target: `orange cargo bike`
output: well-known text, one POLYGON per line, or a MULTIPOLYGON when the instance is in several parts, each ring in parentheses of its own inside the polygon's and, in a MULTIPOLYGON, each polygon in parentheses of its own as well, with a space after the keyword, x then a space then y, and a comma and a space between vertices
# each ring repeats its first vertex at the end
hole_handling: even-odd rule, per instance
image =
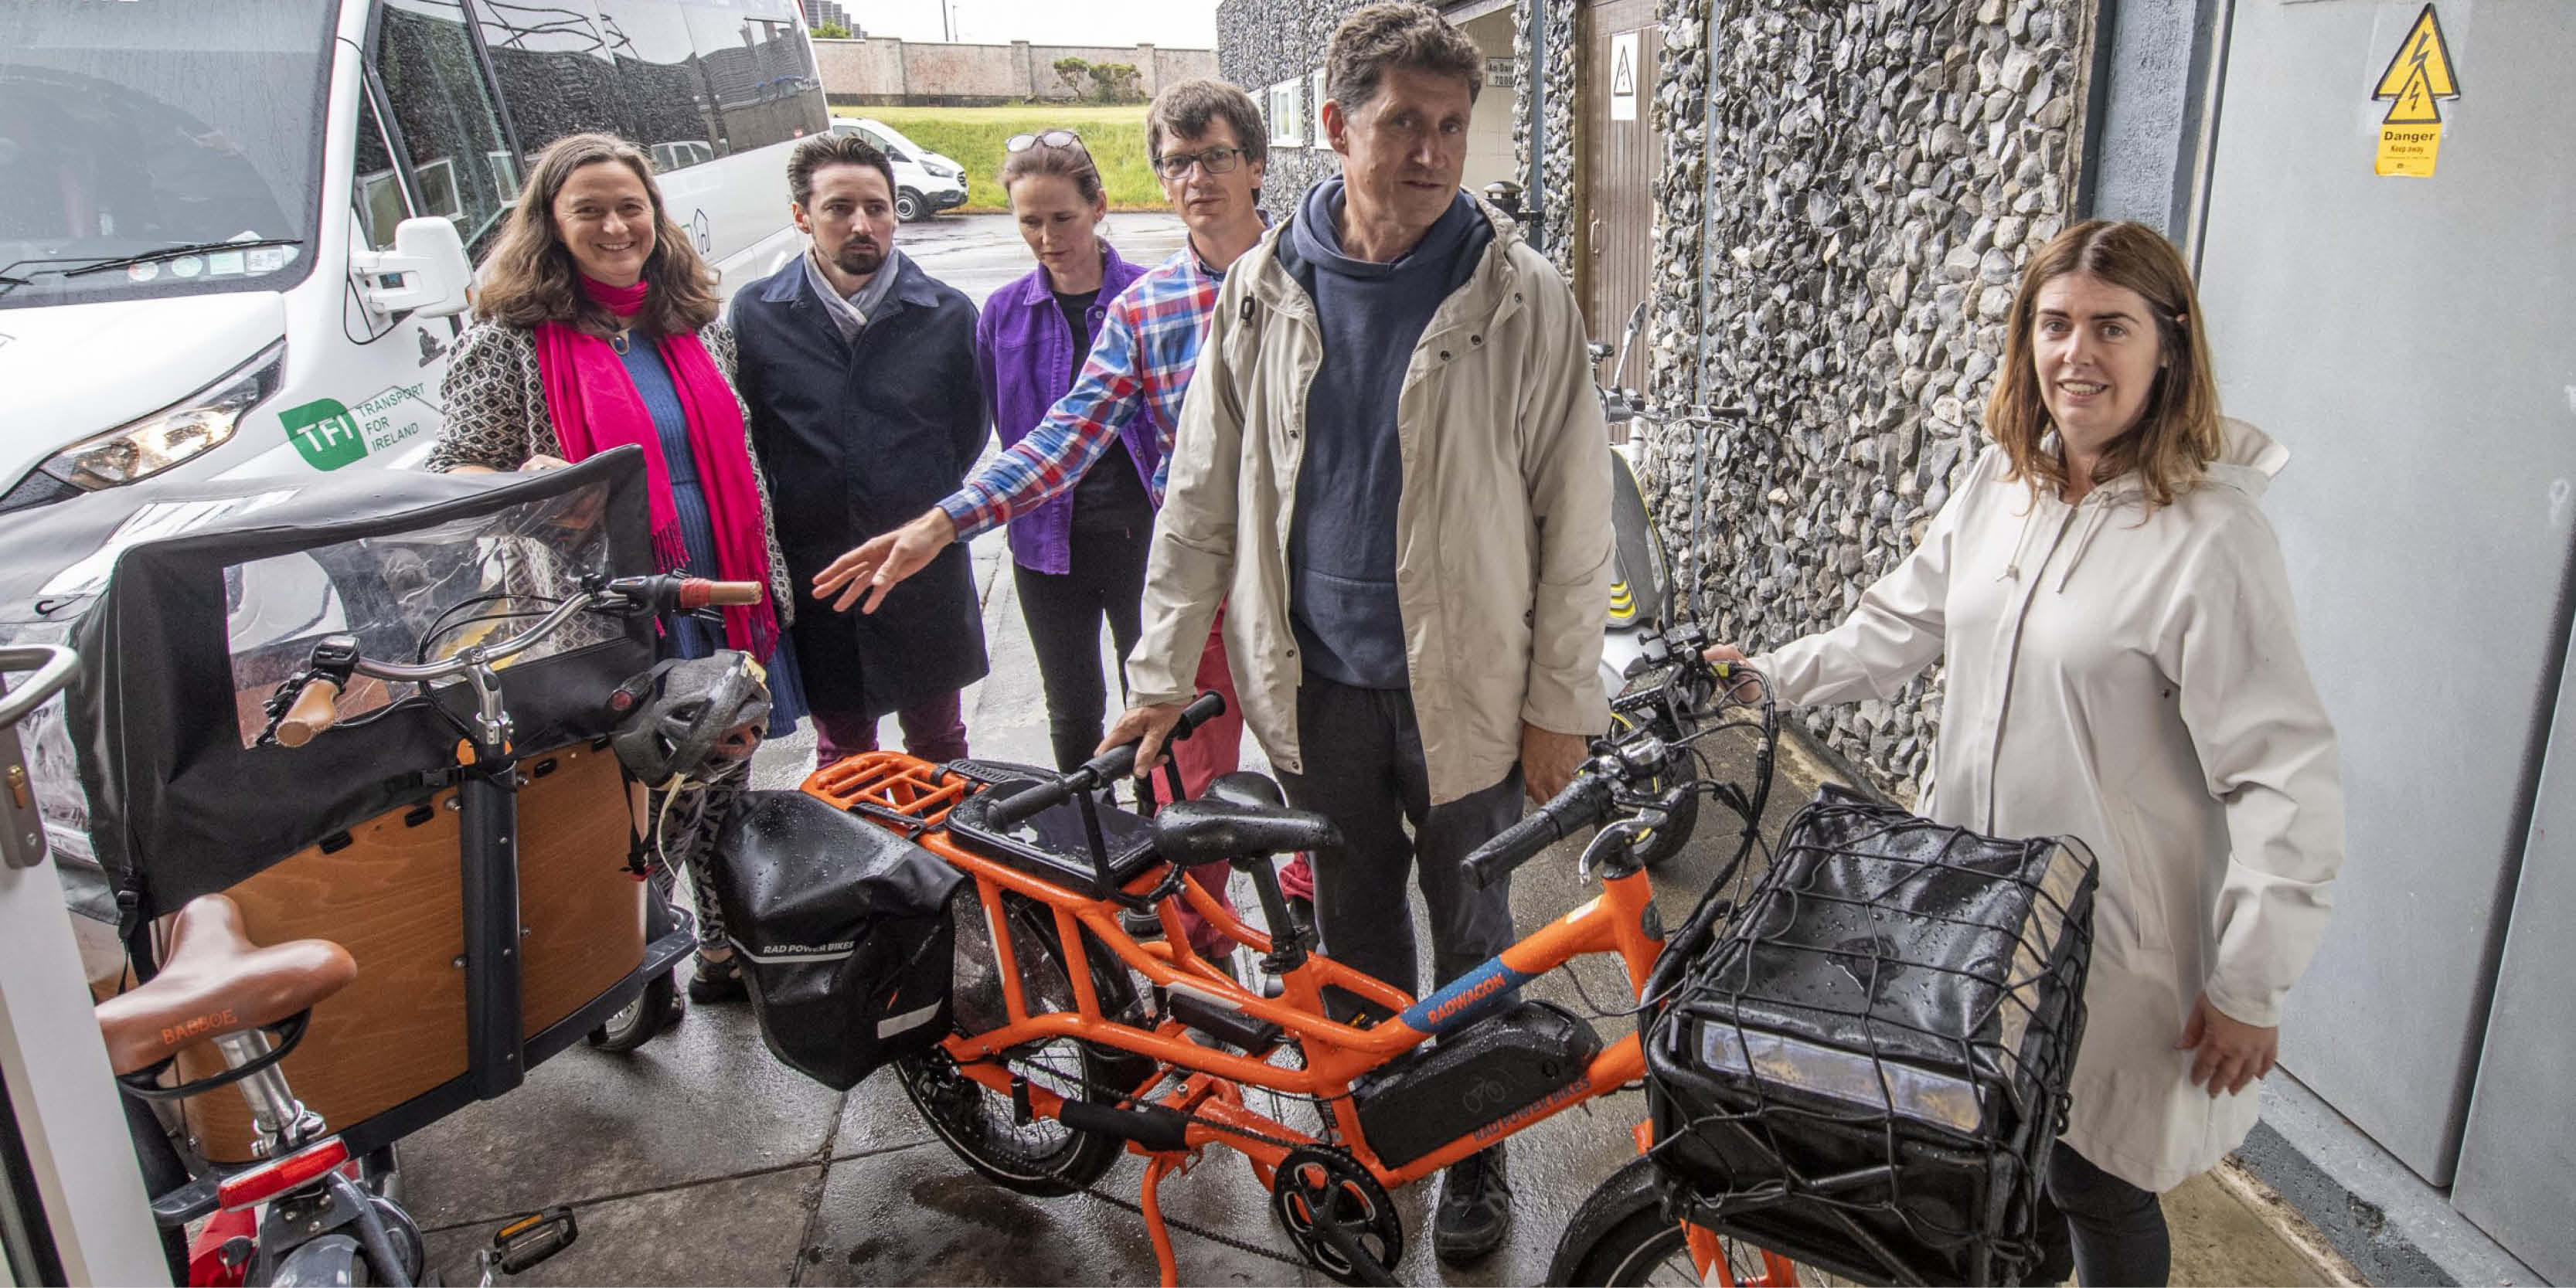
MULTIPOLYGON (((904 1088, 934 1130, 978 1173, 1022 1193, 1063 1196, 1092 1186, 1124 1149, 1147 1159, 1139 1201, 1165 1285, 1178 1277, 1157 1188, 1213 1146, 1241 1153, 1272 1196, 1273 1212, 1302 1256, 1341 1283, 1392 1283, 1405 1233, 1387 1194, 1568 1108, 1639 1084, 1647 1071, 1636 1033, 1605 1043, 1584 1016, 1519 994, 1522 985, 1584 954, 1616 954, 1637 1000, 1671 987, 1657 972, 1666 938, 1640 851, 1662 851, 1656 828, 1688 830, 1698 795, 1715 796, 1743 821, 1737 847, 1684 931, 1703 934, 1727 907, 1716 897, 1756 843, 1777 732, 1768 697, 1679 652, 1621 696, 1617 736, 1602 739, 1566 791, 1468 859, 1474 878, 1488 884, 1580 827, 1609 818, 1581 855, 1602 892, 1426 998, 1416 998, 1312 950, 1296 930, 1271 868, 1274 856, 1340 843, 1323 816, 1284 809, 1277 786, 1255 773, 1225 776, 1204 795, 1142 818, 1104 804, 1102 789, 1133 771, 1133 747, 1118 749, 1065 776, 970 761, 943 766, 882 750, 847 758, 810 776, 804 792, 906 835, 972 879, 972 898, 955 898, 954 1030, 927 1053, 895 1061, 904 1088), (1194 951, 1177 912, 1182 902, 1259 958, 1276 995, 1194 951), (1223 862, 1247 875, 1269 928, 1248 924, 1182 874, 1223 862), (1756 771, 1746 789, 1701 777, 1706 739, 1751 737, 1756 771), (1163 934, 1143 942, 1122 927, 1122 915, 1151 912, 1163 934)), ((1702 1281, 1793 1284, 1797 1271, 1786 1259, 1688 1227, 1682 1232, 1702 1281)), ((1191 705, 1178 736, 1221 709, 1212 694, 1191 705)))

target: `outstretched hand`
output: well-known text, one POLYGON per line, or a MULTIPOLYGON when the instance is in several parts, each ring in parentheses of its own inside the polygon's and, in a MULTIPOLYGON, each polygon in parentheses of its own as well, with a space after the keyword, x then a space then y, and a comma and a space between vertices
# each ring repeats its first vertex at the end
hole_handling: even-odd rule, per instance
POLYGON ((2276 1061, 2279 1029, 2275 1026, 2255 1026, 2233 1019, 2220 1010, 2203 994, 2174 1049, 2197 1051, 2189 1079, 2195 1085, 2206 1083, 2210 1097, 2214 1099, 2223 1091, 2232 1095, 2268 1074, 2276 1061))
POLYGON ((955 524, 943 510, 936 508, 892 532, 884 533, 843 554, 813 577, 815 597, 829 601, 835 612, 846 612, 865 595, 864 613, 874 613, 890 590, 925 567, 956 538, 955 524))

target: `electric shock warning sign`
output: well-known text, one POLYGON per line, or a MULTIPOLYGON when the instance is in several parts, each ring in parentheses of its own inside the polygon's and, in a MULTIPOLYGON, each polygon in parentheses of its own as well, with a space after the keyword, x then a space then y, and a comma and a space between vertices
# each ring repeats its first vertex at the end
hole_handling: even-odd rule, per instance
POLYGON ((2380 127, 2375 172, 2382 176, 2430 177, 2434 175, 2443 127, 2439 101, 2459 99, 2460 89, 2434 3, 2425 4, 2373 89, 2372 98, 2390 102, 2380 127))

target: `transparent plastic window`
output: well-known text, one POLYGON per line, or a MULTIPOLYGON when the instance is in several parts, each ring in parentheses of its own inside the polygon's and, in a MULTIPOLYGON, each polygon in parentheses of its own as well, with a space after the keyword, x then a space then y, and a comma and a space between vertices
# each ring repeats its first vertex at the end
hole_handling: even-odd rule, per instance
MULTIPOLYGON (((397 534, 351 540, 229 566, 225 573, 228 645, 243 746, 254 745, 268 723, 264 705, 277 686, 308 663, 314 643, 334 634, 354 635, 365 658, 401 664, 447 659, 470 647, 498 643, 527 628, 576 589, 582 575, 609 572, 608 485, 603 482, 491 514, 397 534)), ((506 667, 563 654, 620 636, 620 623, 584 615, 573 619, 525 652, 501 663, 506 667)), ((392 705, 397 697, 383 682, 361 676, 348 685, 337 704, 343 726, 392 705)))

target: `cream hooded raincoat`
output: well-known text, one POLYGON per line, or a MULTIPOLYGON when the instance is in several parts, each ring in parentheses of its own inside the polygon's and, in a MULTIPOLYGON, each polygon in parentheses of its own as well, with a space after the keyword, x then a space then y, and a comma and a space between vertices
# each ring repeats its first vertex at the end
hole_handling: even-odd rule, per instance
POLYGON ((1948 663, 1928 816, 2006 837, 2064 833, 2086 841, 2102 863, 2085 1033, 2073 1078, 2069 1144, 2100 1168, 2155 1192, 2211 1167, 2243 1140, 2258 1114, 2257 1086, 2215 1098, 2188 1080, 2194 1053, 2173 1049, 2202 992, 2225 1014, 2253 1025, 2277 1025, 2284 996, 2320 943, 2345 845, 2336 739, 2304 666, 2278 542, 2257 502, 2288 453, 2249 425, 2227 420, 2223 458, 2172 504, 2150 511, 2134 475, 2098 487, 2074 506, 2007 479, 2004 452, 1989 447, 1910 556, 1869 590, 1844 624, 1751 659, 1782 701, 1804 705, 1891 696, 1936 659, 1948 663))

